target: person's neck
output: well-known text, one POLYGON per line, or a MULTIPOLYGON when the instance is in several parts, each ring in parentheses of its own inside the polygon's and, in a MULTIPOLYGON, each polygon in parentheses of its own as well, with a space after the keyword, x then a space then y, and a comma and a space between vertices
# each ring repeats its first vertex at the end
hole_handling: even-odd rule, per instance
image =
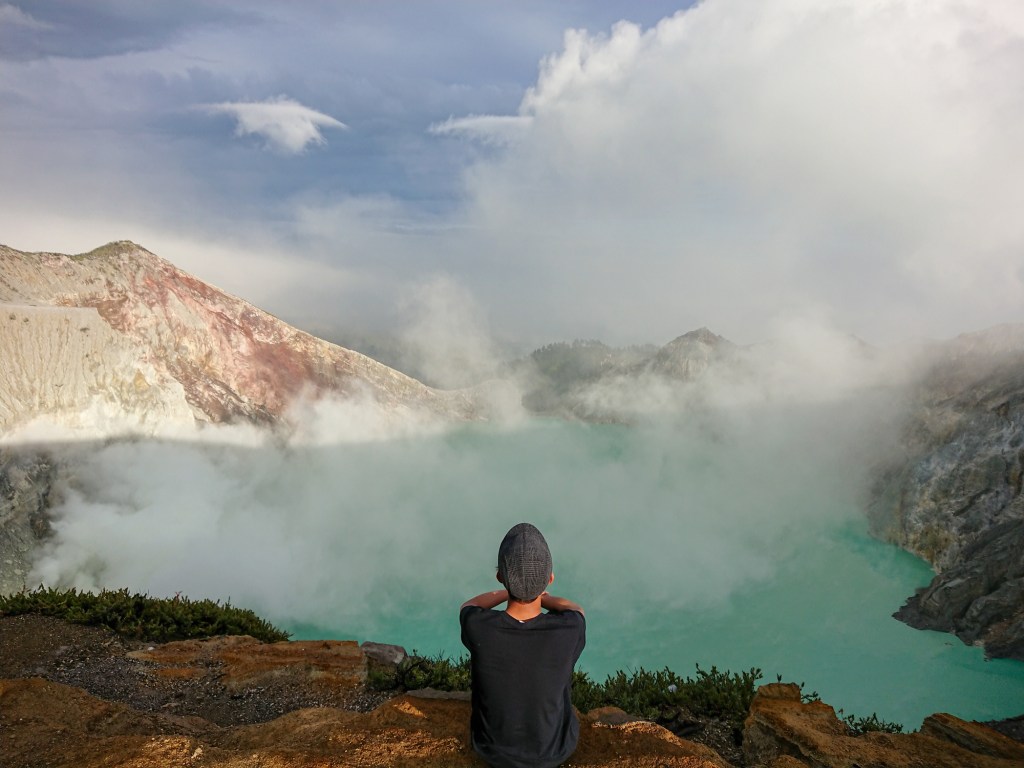
POLYGON ((506 613, 511 617, 519 621, 526 621, 534 618, 540 615, 542 598, 539 596, 535 600, 528 602, 521 602, 513 600, 508 601, 506 609, 506 613))

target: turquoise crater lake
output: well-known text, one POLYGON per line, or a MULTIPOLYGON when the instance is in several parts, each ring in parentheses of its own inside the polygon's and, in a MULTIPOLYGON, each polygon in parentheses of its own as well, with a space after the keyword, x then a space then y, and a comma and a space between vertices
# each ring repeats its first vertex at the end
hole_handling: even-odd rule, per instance
POLYGON ((638 428, 535 422, 515 428, 477 427, 317 457, 354 481, 335 518, 360 539, 332 539, 361 568, 379 569, 359 591, 328 611, 277 611, 277 618, 300 638, 345 637, 396 643, 421 652, 461 655, 456 610, 463 599, 493 587, 497 543, 508 527, 524 519, 538 524, 553 549, 556 579, 552 591, 578 600, 587 608, 588 644, 579 666, 597 679, 618 669, 669 667, 686 676, 696 665, 738 670, 760 667, 764 679, 802 682, 838 710, 897 721, 914 730, 927 714, 943 710, 967 719, 995 719, 1024 713, 1024 663, 989 659, 951 635, 914 630, 890 617, 908 595, 931 579, 931 568, 911 555, 869 537, 862 510, 871 434, 861 415, 840 409, 732 416, 712 423, 679 422, 638 428), (360 488, 356 478, 371 479, 371 488, 360 488), (352 526, 351 514, 368 515, 352 526))

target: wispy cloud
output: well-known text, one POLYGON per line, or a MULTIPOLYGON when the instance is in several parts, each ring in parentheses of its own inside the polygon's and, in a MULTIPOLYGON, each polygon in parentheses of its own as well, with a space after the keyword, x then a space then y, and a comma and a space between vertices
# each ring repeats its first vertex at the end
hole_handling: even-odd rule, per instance
POLYGON ((0 7, 0 27, 17 27, 25 29, 38 30, 44 30, 51 29, 52 25, 41 21, 17 7, 9 4, 2 4, 0 7))
POLYGON ((442 122, 432 124, 428 130, 435 135, 446 135, 461 136, 481 141, 490 144, 507 144, 513 141, 527 130, 533 118, 529 116, 473 115, 459 118, 452 117, 442 122))
POLYGON ((310 144, 324 145, 326 141, 321 131, 322 128, 348 129, 345 124, 330 116, 307 107, 285 95, 260 102, 229 102, 201 105, 197 108, 212 114, 229 114, 237 120, 236 136, 257 135, 267 140, 269 146, 290 154, 300 153, 310 144))

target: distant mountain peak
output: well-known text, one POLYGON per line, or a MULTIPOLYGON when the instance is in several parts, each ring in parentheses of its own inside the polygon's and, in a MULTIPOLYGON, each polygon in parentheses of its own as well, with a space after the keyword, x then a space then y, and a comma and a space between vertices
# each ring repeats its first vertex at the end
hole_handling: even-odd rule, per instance
POLYGON ((690 343, 695 342, 705 344, 709 346, 716 347, 722 345, 733 345, 727 339, 714 333, 706 327, 701 327, 684 334, 675 339, 666 346, 670 346, 682 343, 690 343))

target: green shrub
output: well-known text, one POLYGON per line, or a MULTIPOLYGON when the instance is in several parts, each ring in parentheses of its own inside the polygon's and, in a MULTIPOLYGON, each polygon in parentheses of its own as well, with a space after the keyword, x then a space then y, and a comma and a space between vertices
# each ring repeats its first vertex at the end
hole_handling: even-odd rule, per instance
POLYGON ((696 717, 719 719, 737 727, 741 726, 754 696, 761 671, 755 668, 743 673, 720 672, 714 665, 707 671, 696 665, 696 678, 682 678, 668 668, 653 672, 641 668, 629 674, 619 671, 607 678, 603 684, 597 684, 584 673, 576 671, 573 682, 573 702, 583 712, 602 706, 615 706, 634 715, 654 720, 671 719, 682 707, 696 717))
POLYGON ((448 691, 470 690, 470 673, 469 658, 465 656, 453 660, 442 654, 431 657, 419 656, 415 650, 394 669, 380 668, 371 669, 368 676, 368 685, 378 690, 394 690, 405 691, 426 688, 448 691))
POLYGON ((875 713, 868 717, 859 717, 854 715, 850 715, 841 718, 856 736, 871 732, 902 733, 904 728, 901 723, 887 721, 879 719, 875 713))
MULTIPOLYGON (((682 706, 696 716, 723 720, 738 727, 746 716, 761 672, 756 668, 743 673, 719 672, 716 667, 704 671, 698 664, 695 678, 682 678, 667 668, 661 671, 650 672, 642 668, 629 674, 620 671, 608 676, 604 683, 597 683, 584 672, 574 671, 572 686, 573 704, 583 712, 602 706, 615 706, 636 716, 655 720, 672 717, 682 706)), ((446 656, 423 657, 414 652, 394 670, 376 669, 370 671, 369 684, 379 690, 412 690, 429 687, 441 690, 469 690, 471 681, 469 658, 465 656, 453 660, 446 656)))
MULTIPOLYGON (((658 671, 649 671, 642 668, 629 673, 618 671, 599 684, 582 671, 574 671, 572 683, 572 702, 582 713, 603 706, 615 706, 635 716, 662 722, 672 721, 682 709, 697 718, 714 719, 728 723, 739 736, 762 674, 756 667, 741 673, 721 672, 714 666, 705 671, 697 664, 695 677, 684 679, 668 668, 658 671)), ((423 658, 414 651, 396 669, 374 668, 369 671, 368 684, 375 689, 385 691, 406 691, 429 687, 445 691, 468 690, 471 682, 470 661, 465 655, 454 660, 444 655, 423 658)), ((870 717, 845 716, 840 709, 840 718, 856 736, 875 730, 897 734, 903 731, 902 724, 880 720, 874 712, 870 717)), ((803 693, 804 684, 800 683, 804 703, 820 700, 817 692, 803 693)))
POLYGON ((6 597, 0 596, 0 616, 31 613, 60 618, 73 623, 105 627, 125 637, 156 642, 208 637, 220 635, 248 635, 265 642, 275 642, 289 639, 289 634, 273 626, 250 611, 207 599, 196 601, 178 596, 168 599, 153 598, 145 595, 129 593, 126 589, 96 593, 40 587, 33 591, 23 591, 6 597))
MULTIPOLYGON (((853 735, 857 736, 872 732, 903 733, 903 725, 896 722, 885 721, 878 718, 875 712, 869 717, 859 717, 855 715, 848 715, 844 717, 844 710, 840 709, 837 714, 838 718, 847 725, 853 735)), ((801 691, 801 699, 802 703, 808 703, 821 701, 818 692, 804 693, 805 683, 801 682, 799 686, 801 691)), ((782 675, 777 675, 778 682, 782 682, 782 675)))

